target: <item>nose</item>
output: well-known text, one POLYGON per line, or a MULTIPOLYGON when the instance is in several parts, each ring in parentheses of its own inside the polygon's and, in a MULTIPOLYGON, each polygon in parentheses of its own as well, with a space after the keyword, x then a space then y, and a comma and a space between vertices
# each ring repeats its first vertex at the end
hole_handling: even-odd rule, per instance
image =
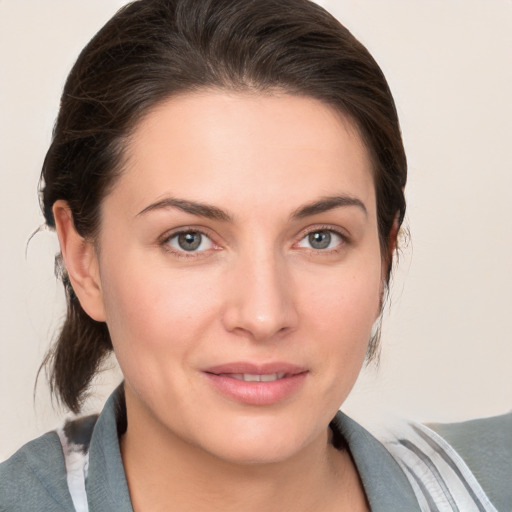
POLYGON ((225 307, 223 314, 223 324, 228 331, 247 336, 254 340, 259 341, 269 340, 295 329, 298 321, 297 309, 294 300, 293 284, 289 271, 286 267, 286 262, 277 255, 263 254, 261 250, 258 254, 253 254, 238 261, 227 282, 225 307))

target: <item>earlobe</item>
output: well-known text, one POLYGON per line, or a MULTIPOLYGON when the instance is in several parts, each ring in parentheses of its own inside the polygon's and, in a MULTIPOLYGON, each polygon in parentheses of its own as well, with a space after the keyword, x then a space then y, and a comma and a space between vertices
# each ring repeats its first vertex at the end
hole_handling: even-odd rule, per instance
POLYGON ((99 265, 96 248, 93 243, 85 239, 76 231, 72 213, 67 202, 62 200, 57 200, 52 208, 63 261, 67 271, 73 289, 84 311, 92 318, 97 321, 105 321, 105 315, 99 270, 99 265))

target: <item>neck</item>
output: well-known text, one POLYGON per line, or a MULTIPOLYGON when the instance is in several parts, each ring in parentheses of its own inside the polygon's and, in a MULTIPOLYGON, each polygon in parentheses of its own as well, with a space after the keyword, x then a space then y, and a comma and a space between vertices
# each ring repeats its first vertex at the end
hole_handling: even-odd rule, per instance
POLYGON ((186 511, 223 511, 270 512, 286 510, 303 511, 366 510, 366 500, 355 468, 348 452, 336 450, 329 441, 328 429, 316 440, 289 459, 265 464, 239 464, 221 459, 174 435, 157 422, 151 423, 140 421, 141 415, 128 413, 128 428, 121 440, 121 451, 134 511, 138 512, 167 510, 186 511))

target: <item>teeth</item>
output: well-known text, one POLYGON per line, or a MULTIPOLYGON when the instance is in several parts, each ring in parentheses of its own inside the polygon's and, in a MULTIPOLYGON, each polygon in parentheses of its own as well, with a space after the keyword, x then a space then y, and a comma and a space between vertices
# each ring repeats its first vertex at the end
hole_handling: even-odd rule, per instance
POLYGON ((285 374, 283 373, 274 373, 276 374, 271 374, 261 375, 261 376, 260 380, 263 382, 268 382, 276 380, 281 379, 283 378, 285 374))
POLYGON ((274 373, 272 374, 228 374, 228 376, 237 380, 240 380, 248 382, 269 382, 284 378, 285 373, 274 373))
POLYGON ((256 382, 261 381, 261 377, 263 376, 256 374, 242 374, 242 379, 247 382, 256 382))

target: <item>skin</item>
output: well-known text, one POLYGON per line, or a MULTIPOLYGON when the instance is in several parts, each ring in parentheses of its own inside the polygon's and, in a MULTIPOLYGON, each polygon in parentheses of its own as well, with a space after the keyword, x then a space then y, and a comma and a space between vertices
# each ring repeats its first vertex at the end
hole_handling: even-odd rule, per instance
POLYGON ((353 387, 364 360, 372 326, 379 313, 385 272, 379 244, 374 183, 368 153, 351 121, 318 100, 279 93, 270 95, 205 91, 171 98, 149 113, 134 131, 127 147, 125 170, 102 205, 101 229, 94 243, 81 239, 74 230, 70 210, 62 200, 53 206, 61 247, 71 281, 84 309, 94 319, 107 322, 115 351, 125 378, 128 428, 120 443, 134 510, 167 510, 170 502, 177 510, 367 510, 366 498, 350 455, 330 446, 328 424, 353 387), (294 392, 272 404, 247 404, 227 396, 212 385, 204 369, 235 361, 258 363, 285 362, 304 368, 305 377, 294 392), (180 248, 177 232, 204 232, 200 249, 188 252, 180 248), (331 234, 328 248, 313 247, 309 233, 331 234), (211 206, 189 212, 191 203, 211 206))

